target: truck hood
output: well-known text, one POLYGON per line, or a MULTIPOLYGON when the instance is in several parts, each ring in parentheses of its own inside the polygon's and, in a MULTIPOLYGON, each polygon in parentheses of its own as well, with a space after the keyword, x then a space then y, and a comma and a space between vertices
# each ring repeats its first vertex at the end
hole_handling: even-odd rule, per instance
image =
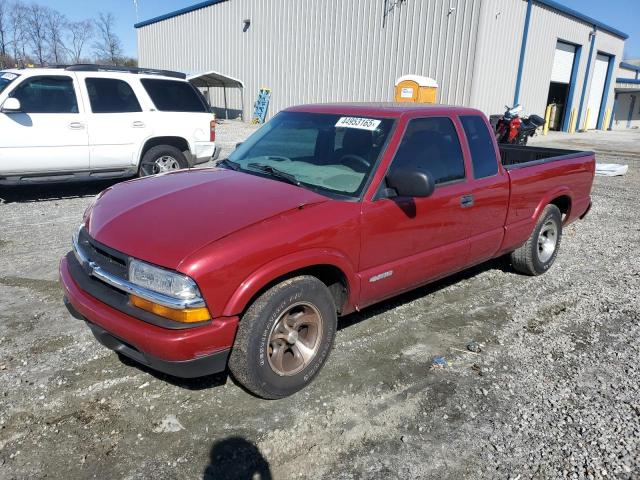
POLYGON ((176 269, 184 258, 210 243, 251 225, 300 206, 329 201, 325 197, 305 189, 274 180, 235 171, 219 169, 203 169, 171 173, 122 183, 109 188, 99 195, 89 213, 86 226, 91 237, 107 246, 131 256, 171 269, 176 269))

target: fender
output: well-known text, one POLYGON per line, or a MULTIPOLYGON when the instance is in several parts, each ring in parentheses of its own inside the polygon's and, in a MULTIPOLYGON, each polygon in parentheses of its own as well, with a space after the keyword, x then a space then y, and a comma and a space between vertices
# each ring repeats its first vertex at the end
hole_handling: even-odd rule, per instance
POLYGON ((555 199, 562 196, 568 196, 570 201, 569 210, 566 215, 565 222, 569 218, 574 201, 574 197, 573 193, 569 187, 565 185, 557 187, 544 195, 540 202, 534 211, 532 218, 534 225, 538 220, 544 208, 549 204, 555 199))
POLYGON ((293 271, 320 265, 329 265, 340 269, 345 276, 347 282, 348 294, 347 305, 345 309, 350 311, 356 303, 359 293, 360 285, 353 266, 348 258, 341 252, 330 249, 317 248, 296 252, 273 260, 259 268, 247 277, 236 290, 223 309, 222 316, 234 316, 242 312, 253 297, 257 293, 266 285, 272 281, 293 271))

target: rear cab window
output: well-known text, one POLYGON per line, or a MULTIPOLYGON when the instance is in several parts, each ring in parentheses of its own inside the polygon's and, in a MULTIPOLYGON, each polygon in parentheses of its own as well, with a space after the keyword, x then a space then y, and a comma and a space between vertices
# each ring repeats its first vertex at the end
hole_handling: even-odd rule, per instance
POLYGON ((158 79, 150 79, 146 78, 141 80, 142 84, 158 111, 182 112, 186 112, 209 113, 209 108, 204 99, 194 86, 185 81, 181 81, 158 79))
POLYGON ((142 111, 138 100, 131 86, 125 81, 113 78, 86 78, 85 83, 88 93, 92 113, 117 113, 138 112, 142 111))
POLYGON ((415 165, 419 165, 429 172, 437 186, 466 179, 465 174, 464 158, 455 126, 452 120, 447 117, 430 117, 426 118, 417 118, 409 121, 400 145, 391 164, 391 169, 398 168, 410 168, 415 165))
POLYGON ((485 122, 483 118, 477 115, 465 115, 460 118, 470 150, 474 174, 474 178, 477 179, 494 176, 498 173, 498 164, 493 142, 485 122))

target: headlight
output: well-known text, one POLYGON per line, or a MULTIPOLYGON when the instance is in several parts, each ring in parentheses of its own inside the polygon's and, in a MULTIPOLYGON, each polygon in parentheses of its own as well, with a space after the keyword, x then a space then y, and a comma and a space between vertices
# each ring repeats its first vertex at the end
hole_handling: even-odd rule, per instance
POLYGON ((133 259, 129 261, 129 281, 141 287, 181 300, 190 300, 202 297, 198 288, 192 279, 184 275, 150 265, 146 263, 133 259))

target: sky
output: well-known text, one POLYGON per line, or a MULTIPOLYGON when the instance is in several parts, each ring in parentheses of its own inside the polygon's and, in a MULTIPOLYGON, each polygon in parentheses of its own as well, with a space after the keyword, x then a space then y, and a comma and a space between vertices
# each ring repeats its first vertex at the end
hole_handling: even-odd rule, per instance
MULTIPOLYGON (((81 2, 77 0, 37 0, 38 3, 52 7, 60 11, 72 20, 79 20, 87 18, 96 18, 99 12, 112 12, 117 18, 117 31, 123 43, 125 54, 133 57, 137 56, 136 34, 133 25, 138 21, 142 21, 192 5, 202 0, 137 0, 137 16, 133 0, 85 0, 81 2)), ((640 59, 640 0, 555 0, 560 3, 624 32, 631 36, 626 42, 625 59, 640 59)))

